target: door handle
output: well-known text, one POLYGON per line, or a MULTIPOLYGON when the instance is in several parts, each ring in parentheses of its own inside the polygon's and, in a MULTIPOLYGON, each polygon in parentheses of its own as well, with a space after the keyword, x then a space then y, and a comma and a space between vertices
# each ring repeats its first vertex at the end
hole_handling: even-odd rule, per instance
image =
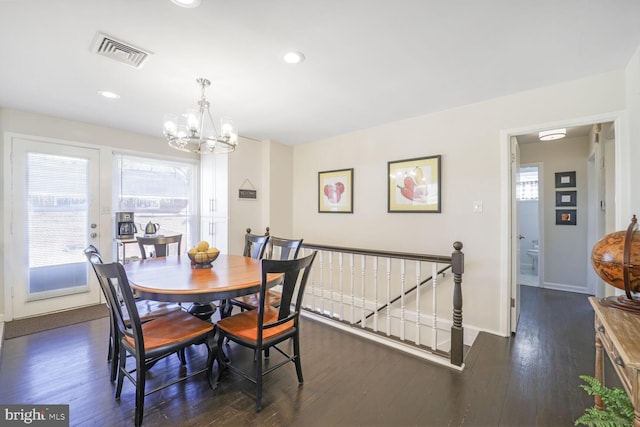
POLYGON ((525 235, 519 234, 518 237, 519 240, 525 239, 526 237, 525 235))

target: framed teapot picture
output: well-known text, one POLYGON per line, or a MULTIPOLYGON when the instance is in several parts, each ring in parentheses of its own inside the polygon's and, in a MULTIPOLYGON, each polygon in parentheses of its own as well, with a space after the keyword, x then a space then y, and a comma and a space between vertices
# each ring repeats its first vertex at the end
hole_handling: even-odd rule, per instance
POLYGON ((441 169, 440 165, 441 159, 440 155, 388 162, 388 212, 441 213, 441 169))

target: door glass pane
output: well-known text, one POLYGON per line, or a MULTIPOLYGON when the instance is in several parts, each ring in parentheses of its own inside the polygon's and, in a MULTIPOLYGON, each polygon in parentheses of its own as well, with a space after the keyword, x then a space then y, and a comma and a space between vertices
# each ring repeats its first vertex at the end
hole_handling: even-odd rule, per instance
POLYGON ((27 189, 28 241, 29 295, 35 298, 87 290, 87 263, 83 251, 88 244, 87 237, 88 211, 88 159, 39 153, 27 153, 27 189))

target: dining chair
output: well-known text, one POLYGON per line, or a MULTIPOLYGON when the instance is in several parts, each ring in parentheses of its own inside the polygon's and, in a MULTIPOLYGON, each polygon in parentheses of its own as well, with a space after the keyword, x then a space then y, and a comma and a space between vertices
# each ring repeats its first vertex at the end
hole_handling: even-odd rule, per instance
POLYGON ((153 246, 153 257, 163 257, 169 255, 169 244, 177 244, 177 250, 176 254, 181 254, 181 248, 182 234, 172 236, 166 236, 146 237, 138 236, 137 239, 142 259, 147 259, 148 256, 151 256, 151 252, 147 255, 146 247, 153 246))
POLYGON ((115 395, 116 399, 120 398, 125 376, 133 383, 136 389, 134 422, 137 427, 142 424, 145 396, 202 373, 206 373, 209 384, 214 389, 212 370, 216 351, 213 324, 199 319, 181 310, 173 312, 146 322, 141 321, 133 294, 124 267, 119 263, 101 264, 91 255, 92 263, 98 276, 107 285, 112 311, 115 317, 119 333, 119 355, 118 378, 115 395), (206 344, 208 356, 205 368, 185 373, 147 392, 145 388, 147 373, 158 361, 195 344, 206 344), (122 308, 117 300, 120 294, 129 315, 129 322, 125 321, 122 308), (128 355, 135 359, 135 369, 128 370, 126 364, 128 355))
MULTIPOLYGON (((302 245, 303 239, 291 239, 279 238, 274 236, 270 236, 266 247, 264 258, 275 260, 288 260, 297 258, 302 245)), ((231 305, 240 307, 243 310, 251 310, 256 308, 258 304, 259 294, 255 293, 253 294, 237 297, 230 300, 231 305)), ((275 307, 279 307, 281 299, 281 293, 279 289, 274 288, 267 290, 267 304, 271 305, 275 307)))
POLYGON ((224 339, 254 350, 254 365, 252 370, 248 371, 235 366, 230 358, 224 355, 222 351, 217 352, 219 368, 218 381, 227 368, 256 384, 256 413, 262 409, 262 394, 263 376, 290 362, 294 362, 299 383, 303 383, 303 377, 300 356, 299 329, 299 317, 306 285, 317 251, 305 257, 286 261, 262 259, 261 264, 261 286, 258 307, 254 310, 241 312, 218 321, 218 349, 222 346, 224 339), (273 273, 284 273, 284 279, 282 283, 282 301, 279 309, 266 303, 268 276, 273 273), (263 352, 272 347, 285 358, 275 363, 272 359, 268 366, 263 366, 263 352), (292 341, 293 351, 285 351, 277 345, 286 341, 292 341))
MULTIPOLYGON (((102 264, 103 260, 97 248, 93 245, 89 245, 84 251, 84 253, 96 274, 101 290, 105 299, 105 303, 109 311, 110 321, 110 326, 107 361, 111 363, 111 373, 110 378, 112 383, 116 379, 119 353, 119 348, 118 329, 115 317, 112 311, 108 287, 97 274, 94 263, 98 263, 102 264)), ((140 319, 144 322, 168 314, 172 312, 181 310, 180 306, 176 304, 140 299, 136 299, 136 305, 140 319)), ((122 308, 123 315, 126 323, 130 323, 128 311, 123 305, 123 302, 119 296, 117 302, 122 308)), ((184 354, 179 356, 184 365, 185 362, 184 354)))
MULTIPOLYGON (((244 249, 243 250, 243 256, 258 259, 262 259, 264 255, 270 237, 269 234, 269 227, 267 227, 264 235, 251 234, 251 228, 246 229, 244 249)), ((220 317, 223 318, 230 316, 234 306, 234 301, 231 299, 226 299, 221 301, 220 306, 220 317)))

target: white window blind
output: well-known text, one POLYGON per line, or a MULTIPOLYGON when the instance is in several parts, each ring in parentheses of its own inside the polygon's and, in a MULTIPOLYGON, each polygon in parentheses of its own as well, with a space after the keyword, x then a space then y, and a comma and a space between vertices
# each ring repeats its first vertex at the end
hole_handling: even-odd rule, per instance
POLYGON ((172 161, 121 154, 116 154, 114 164, 114 206, 116 211, 134 212, 134 217, 139 233, 143 235, 145 224, 151 221, 160 225, 158 234, 163 235, 183 234, 183 249, 188 248, 196 230, 197 210, 197 197, 196 164, 187 162, 172 161))
POLYGON ((524 168, 519 171, 516 186, 516 200, 538 200, 539 196, 539 189, 538 168, 524 168))

